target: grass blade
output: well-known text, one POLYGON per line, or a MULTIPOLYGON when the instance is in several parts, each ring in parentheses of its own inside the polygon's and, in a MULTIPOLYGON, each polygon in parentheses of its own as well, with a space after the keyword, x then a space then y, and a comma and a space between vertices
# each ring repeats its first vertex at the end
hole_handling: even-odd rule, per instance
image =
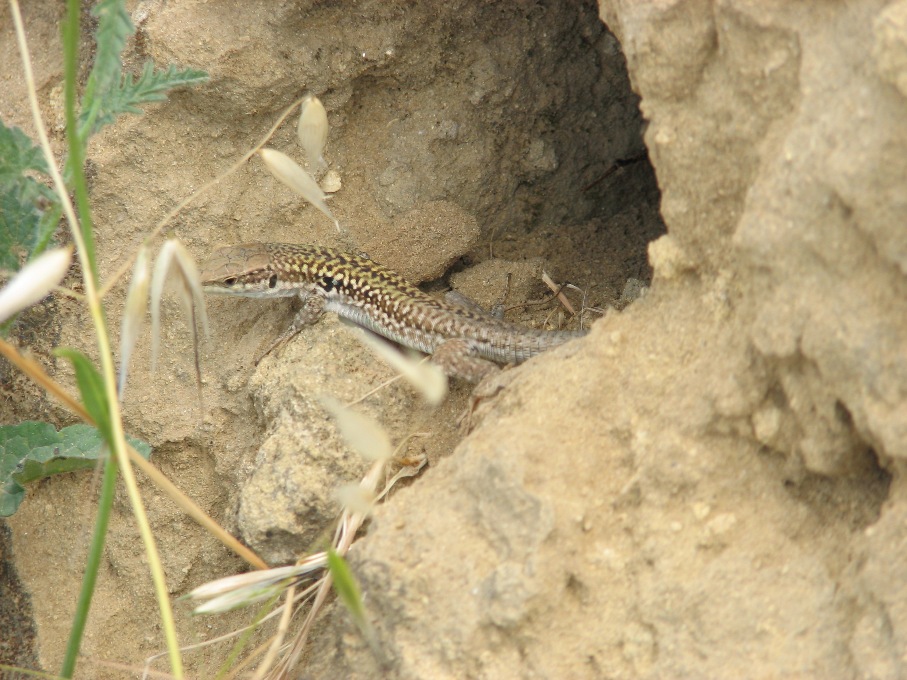
POLYGON ((116 457, 108 456, 105 465, 98 508, 76 609, 71 627, 60 675, 65 678, 72 678, 78 656, 103 555, 103 549, 116 487, 117 473, 116 457))
POLYGON ((76 378, 83 404, 108 443, 112 446, 112 433, 109 403, 106 397, 103 379, 98 371, 86 356, 77 350, 69 348, 58 348, 53 352, 57 356, 68 359, 73 365, 76 374, 76 378))

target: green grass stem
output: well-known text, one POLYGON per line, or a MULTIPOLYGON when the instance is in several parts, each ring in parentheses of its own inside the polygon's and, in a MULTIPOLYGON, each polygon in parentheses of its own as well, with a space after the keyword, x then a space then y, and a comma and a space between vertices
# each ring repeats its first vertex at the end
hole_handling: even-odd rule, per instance
POLYGON ((105 539, 115 492, 117 476, 116 458, 109 454, 105 465, 100 497, 94 529, 84 572, 78 601, 68 641, 60 675, 65 678, 71 678, 74 672, 90 608, 92 598, 103 554, 105 539))
POLYGON ((65 120, 68 148, 67 175, 70 179, 78 208, 82 235, 91 276, 96 286, 98 282, 98 275, 90 205, 84 171, 85 148, 87 139, 82 139, 78 133, 78 106, 77 95, 78 51, 80 36, 80 0, 67 0, 67 12, 63 27, 64 71, 64 100, 65 120))
MULTIPOLYGON (((173 614, 162 566, 133 471, 129 462, 116 386, 116 377, 104 313, 98 293, 97 280, 83 233, 70 203, 67 188, 56 166, 44 123, 41 117, 27 43, 18 0, 10 0, 11 8, 28 88, 29 101, 40 142, 58 195, 63 205, 84 273, 85 296, 96 331, 101 369, 110 412, 112 447, 122 474, 134 516, 145 548, 159 609, 173 676, 179 680, 184 676, 182 660, 176 635, 173 614)), ((69 47, 65 56, 64 71, 72 91, 71 96, 65 98, 68 141, 71 152, 79 143, 76 126, 72 124, 75 119, 75 77, 77 70, 79 1, 68 0, 68 16, 76 20, 67 22, 64 38, 69 47), (71 42, 73 34, 76 38, 75 47, 71 42)), ((83 174, 80 187, 87 202, 87 190, 83 174)))

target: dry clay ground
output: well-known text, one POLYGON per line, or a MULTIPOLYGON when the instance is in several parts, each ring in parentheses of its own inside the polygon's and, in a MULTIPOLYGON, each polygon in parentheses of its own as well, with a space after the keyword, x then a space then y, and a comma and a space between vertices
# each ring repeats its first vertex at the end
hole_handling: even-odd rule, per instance
MULTIPOLYGON (((465 440, 455 426, 470 390, 457 385, 447 405, 430 412, 402 385, 385 389, 363 404, 397 438, 428 430, 407 451, 429 457, 427 472, 384 504, 350 557, 384 658, 378 662, 339 606, 332 604, 309 649, 304 677, 511 678, 824 677, 896 678, 907 675, 907 504, 900 473, 907 450, 907 230, 907 122, 907 3, 701 2, 670 3, 382 3, 139 3, 132 9, 140 31, 127 48, 127 67, 150 59, 208 70, 211 82, 106 130, 92 145, 90 170, 103 272, 108 276, 170 207, 249 149, 288 104, 308 90, 323 98, 332 125, 326 157, 344 183, 330 204, 342 223, 341 234, 252 162, 182 213, 171 228, 199 258, 217 244, 251 240, 313 242, 359 249, 437 290, 450 284, 488 306, 500 299, 511 274, 510 303, 541 298, 540 269, 585 289, 587 305, 607 309, 588 337, 502 374, 496 397, 480 402, 465 440), (647 148, 650 160, 621 166, 647 148), (648 278, 649 292, 628 305, 648 278)), ((128 430, 155 446, 154 461, 200 503, 270 560, 285 561, 317 543, 336 512, 332 489, 361 475, 366 465, 346 450, 314 398, 321 392, 352 400, 389 376, 330 318, 254 368, 251 361, 289 321, 289 304, 220 299, 209 304, 214 334, 204 350, 204 402, 196 399, 188 336, 171 302, 160 370, 148 373, 147 346, 139 356, 125 403, 128 430)), ((3 551, 31 599, 40 664, 54 670, 61 659, 93 512, 91 475, 72 475, 36 485, 10 525, 3 551)), ((126 677, 102 661, 136 664, 163 647, 148 576, 125 498, 120 496, 85 646, 84 677, 126 677)), ((147 484, 146 498, 174 596, 243 566, 147 484)), ((23 320, 19 336, 64 383, 73 379, 48 353, 56 343, 93 350, 82 308, 52 300, 23 320)), ((60 145, 58 3, 34 1, 25 8, 44 112, 60 145)), ((66 423, 70 417, 4 368, 2 423, 36 417, 66 423)), ((21 75, 8 65, 1 73, 0 116, 30 131, 21 75)), ((249 614, 191 619, 179 603, 178 630, 184 644, 241 626, 249 614)), ((191 673, 208 677, 227 653, 219 646, 186 654, 191 673)), ((0 10, 0 63, 16 63, 6 9, 0 10)), ((512 310, 511 319, 540 327, 551 310, 512 310)), ((270 145, 295 154, 292 125, 283 127, 270 145)), ((111 318, 119 318, 123 287, 111 296, 111 318)), ((28 664, 28 627, 22 626, 21 661, 28 664)))

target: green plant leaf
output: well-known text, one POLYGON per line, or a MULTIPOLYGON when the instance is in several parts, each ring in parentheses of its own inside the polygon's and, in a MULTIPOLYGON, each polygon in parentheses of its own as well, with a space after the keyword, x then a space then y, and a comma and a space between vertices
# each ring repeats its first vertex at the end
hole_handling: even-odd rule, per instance
POLYGON ((7 127, 0 121, 0 184, 18 178, 25 170, 35 170, 48 175, 48 168, 41 149, 18 127, 7 127))
POLYGON ((112 445, 112 434, 109 407, 102 377, 96 368, 86 356, 77 350, 70 348, 55 348, 54 355, 67 359, 72 363, 75 370, 77 383, 85 408, 91 416, 98 428, 104 435, 108 443, 112 445))
POLYGON ((167 91, 176 87, 204 82, 208 77, 205 72, 193 69, 180 70, 171 65, 164 71, 155 71, 153 62, 146 62, 141 75, 135 81, 132 75, 123 75, 121 55, 127 40, 135 29, 123 0, 101 0, 92 10, 92 14, 98 18, 98 26, 95 37, 97 47, 93 66, 87 82, 82 102, 82 110, 79 121, 79 138, 84 141, 124 113, 142 114, 138 106, 144 103, 165 100, 167 91))
POLYGON ((327 566, 333 580, 333 586, 344 605, 353 617, 359 627, 366 625, 365 611, 359 587, 346 561, 332 548, 328 548, 327 553, 327 566))
MULTIPOLYGON (((58 433, 51 424, 35 421, 27 421, 17 425, 0 426, 0 516, 10 516, 15 512, 24 497, 24 484, 56 474, 94 468, 106 448, 101 433, 94 427, 82 424, 64 427, 58 433)), ((151 448, 147 443, 129 437, 130 444, 146 459, 150 456, 151 448)))
POLYGON ((83 142, 99 128, 95 128, 95 121, 103 105, 103 100, 107 93, 120 85, 122 67, 121 54, 128 38, 135 30, 123 0, 102 0, 90 11, 98 20, 98 26, 95 35, 96 49, 94 62, 87 81, 82 103, 82 114, 79 127, 80 137, 83 142))
MULTIPOLYGON (((35 242, 31 252, 32 258, 42 253, 49 245, 60 221, 63 210, 62 206, 56 194, 47 189, 53 196, 51 203, 43 212, 39 221, 35 235, 35 242)), ((47 188, 42 186, 43 190, 47 188)))
POLYGON ((155 70, 153 62, 147 61, 139 78, 135 80, 131 74, 125 75, 117 86, 100 95, 94 107, 93 117, 83 112, 80 122, 80 134, 94 134, 106 125, 113 123, 117 116, 126 113, 141 114, 142 110, 138 108, 141 104, 166 100, 168 90, 178 87, 197 84, 207 81, 209 75, 203 71, 189 68, 181 70, 172 65, 165 70, 155 70))
POLYGON ((56 195, 52 190, 24 173, 28 171, 48 172, 41 150, 18 128, 8 128, 0 121, 0 268, 11 271, 18 270, 21 262, 30 259, 45 249, 59 222, 60 205, 56 195))
POLYGON ((97 89, 100 93, 110 89, 118 83, 122 66, 121 55, 127 40, 136 31, 123 0, 101 0, 91 9, 91 14, 98 19, 98 26, 95 37, 97 48, 86 91, 97 89))
POLYGON ((40 206, 42 196, 38 183, 29 178, 22 176, 18 182, 0 184, 0 268, 10 271, 18 271, 20 264, 28 259, 35 248, 42 225, 44 213, 40 206))

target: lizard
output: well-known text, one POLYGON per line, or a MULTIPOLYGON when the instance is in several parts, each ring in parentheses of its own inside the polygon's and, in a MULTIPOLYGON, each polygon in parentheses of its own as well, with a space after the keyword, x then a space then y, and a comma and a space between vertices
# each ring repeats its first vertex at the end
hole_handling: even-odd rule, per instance
POLYGON ((246 243, 216 248, 202 265, 202 289, 208 293, 258 298, 300 297, 302 307, 287 330, 265 353, 292 337, 303 327, 315 323, 326 310, 403 346, 431 355, 434 362, 449 376, 476 382, 498 370, 498 364, 517 364, 547 350, 584 335, 586 331, 542 330, 526 328, 496 317, 474 306, 440 300, 426 293, 394 271, 362 256, 327 247, 276 243, 246 243))

